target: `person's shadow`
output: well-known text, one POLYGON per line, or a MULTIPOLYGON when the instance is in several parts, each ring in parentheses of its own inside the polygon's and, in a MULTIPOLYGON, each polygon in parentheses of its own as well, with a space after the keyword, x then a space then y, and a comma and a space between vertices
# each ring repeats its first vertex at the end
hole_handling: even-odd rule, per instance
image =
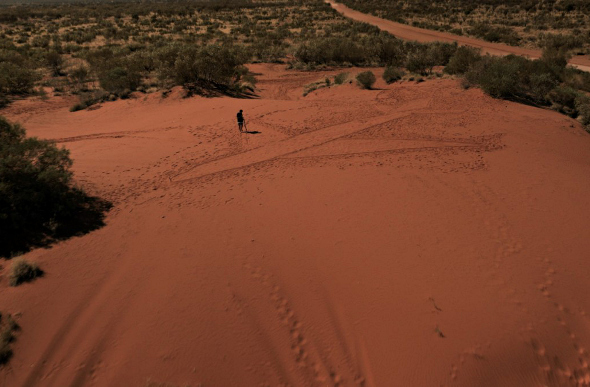
POLYGON ((243 133, 250 134, 259 134, 262 132, 258 131, 254 130, 255 131, 246 131, 243 133))

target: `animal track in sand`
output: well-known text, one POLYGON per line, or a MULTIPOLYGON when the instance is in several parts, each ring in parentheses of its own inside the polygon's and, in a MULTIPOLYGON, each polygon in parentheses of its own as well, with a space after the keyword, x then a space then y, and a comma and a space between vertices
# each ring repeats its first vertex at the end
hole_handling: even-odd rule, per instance
POLYGON ((308 337, 308 329, 304 325, 297 313, 293 308, 292 303, 285 295, 281 287, 274 282, 272 274, 266 273, 262 267, 253 265, 246 261, 243 266, 253 280, 262 286, 268 294, 268 299, 276 312, 278 320, 290 342, 291 354, 298 371, 310 385, 339 387, 340 386, 365 386, 365 378, 356 370, 351 370, 351 374, 355 376, 350 380, 344 377, 344 375, 336 371, 338 367, 329 359, 333 356, 328 352, 322 351, 316 343, 308 337))
POLYGON ((555 299, 551 290, 555 283, 555 276, 558 272, 554 267, 553 263, 548 257, 541 260, 545 267, 545 271, 543 277, 543 281, 536 286, 543 296, 555 309, 555 314, 558 325, 562 327, 570 340, 573 351, 571 356, 577 359, 577 364, 568 364, 563 362, 558 355, 551 356, 543 345, 536 339, 531 339, 531 344, 541 363, 541 367, 544 372, 547 381, 563 384, 572 384, 582 386, 586 386, 590 385, 590 356, 586 348, 580 344, 579 335, 575 332, 573 323, 575 318, 584 318, 583 314, 580 316, 573 313, 567 306, 555 299))

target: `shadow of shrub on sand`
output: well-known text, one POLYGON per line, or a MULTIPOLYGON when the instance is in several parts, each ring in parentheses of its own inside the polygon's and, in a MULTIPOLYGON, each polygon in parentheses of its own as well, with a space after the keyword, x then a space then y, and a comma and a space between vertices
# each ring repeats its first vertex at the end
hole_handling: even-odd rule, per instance
POLYGON ((57 241, 85 234, 104 226, 105 215, 112 206, 110 202, 87 194, 81 189, 73 185, 71 167, 72 161, 69 157, 69 151, 63 148, 59 149, 53 142, 25 137, 25 130, 17 124, 12 124, 0 116, 0 257, 9 258, 26 252, 36 247, 45 247, 57 241))

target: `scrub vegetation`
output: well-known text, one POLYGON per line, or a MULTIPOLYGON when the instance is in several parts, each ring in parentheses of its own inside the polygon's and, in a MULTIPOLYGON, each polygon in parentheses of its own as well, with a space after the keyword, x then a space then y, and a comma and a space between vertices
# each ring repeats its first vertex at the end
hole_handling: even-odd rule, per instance
POLYGON ((460 0, 341 0, 345 4, 354 9, 390 20, 418 27, 479 38, 487 41, 504 43, 510 45, 540 48, 555 46, 566 47, 574 54, 590 54, 590 2, 583 0, 484 0, 480 1, 460 0))
MULTIPOLYGON (((69 110, 82 110, 96 103, 128 97, 134 92, 152 92, 182 85, 190 94, 248 96, 255 93, 256 78, 245 65, 257 62, 288 63, 292 69, 313 70, 327 67, 386 66, 385 80, 389 83, 400 79, 406 71, 419 77, 432 74, 435 68, 444 68, 447 73, 465 77, 465 86, 479 86, 491 96, 551 107, 587 123, 587 93, 590 89, 588 74, 565 67, 572 54, 588 52, 590 41, 589 4, 579 0, 531 2, 504 0, 487 0, 476 4, 465 0, 450 0, 444 3, 372 0, 344 0, 345 4, 362 11, 409 24, 475 36, 490 41, 542 47, 545 53, 543 59, 536 61, 513 57, 501 58, 483 57, 475 50, 445 43, 423 44, 399 40, 371 25, 346 19, 321 0, 230 0, 223 2, 208 0, 163 1, 73 2, 61 5, 37 4, 0 7, 0 107, 13 99, 35 94, 77 94, 80 101, 69 110)), ((318 83, 307 88, 305 93, 327 84, 318 83)))
MULTIPOLYGON (((94 103, 128 97, 133 91, 147 92, 165 89, 179 85, 195 93, 240 95, 251 94, 257 81, 244 65, 255 62, 284 62, 297 53, 302 56, 301 45, 305 42, 315 42, 320 39, 349 41, 380 34, 377 28, 345 19, 321 0, 267 0, 255 2, 247 0, 230 0, 225 2, 180 0, 145 2, 75 2, 59 5, 23 5, 0 8, 0 103, 5 105, 13 99, 38 93, 48 87, 56 94, 71 93, 80 95, 80 102, 72 107, 72 111, 83 109, 94 103)), ((369 62, 363 58, 350 62, 356 64, 369 62)), ((303 58, 303 62, 310 63, 315 60, 303 58)))
POLYGON ((578 120, 590 131, 590 73, 567 66, 567 55, 563 52, 557 52, 546 49, 542 57, 537 60, 530 60, 519 56, 511 55, 503 57, 481 56, 476 49, 465 47, 459 47, 444 69, 446 73, 462 76, 464 87, 477 86, 492 97, 510 100, 542 107, 549 107, 578 120))

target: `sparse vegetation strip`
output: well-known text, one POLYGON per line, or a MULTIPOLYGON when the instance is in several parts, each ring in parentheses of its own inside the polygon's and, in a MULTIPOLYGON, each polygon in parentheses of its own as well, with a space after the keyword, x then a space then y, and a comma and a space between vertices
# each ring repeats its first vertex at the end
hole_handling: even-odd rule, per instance
POLYGON ((481 56, 478 51, 467 47, 460 47, 450 59, 444 71, 448 73, 462 76, 464 87, 477 86, 492 97, 510 100, 542 107, 548 107, 579 120, 590 132, 590 74, 567 66, 567 58, 564 52, 557 52, 546 49, 541 59, 531 60, 522 57, 511 55, 503 57, 481 56))
POLYGON ((175 1, 126 2, 104 3, 87 2, 64 5, 24 5, 0 8, 0 60, 0 104, 8 104, 12 99, 43 92, 42 87, 49 88, 56 94, 69 93, 80 95, 80 102, 70 109, 76 111, 104 101, 127 97, 134 91, 143 92, 161 90, 177 85, 183 86, 190 91, 210 95, 220 94, 240 95, 253 93, 256 81, 243 65, 252 62, 283 62, 288 55, 293 55, 301 44, 314 39, 346 37, 354 39, 379 33, 376 28, 345 19, 321 0, 270 0, 258 2, 234 0, 224 2, 179 0, 175 1))
POLYGON ((590 2, 583 0, 555 0, 533 1, 503 0, 485 0, 481 1, 461 0, 430 1, 422 0, 341 0, 343 4, 359 11, 394 21, 422 28, 453 33, 457 35, 467 35, 488 41, 535 48, 545 48, 557 45, 565 47, 574 54, 590 54, 590 2))

